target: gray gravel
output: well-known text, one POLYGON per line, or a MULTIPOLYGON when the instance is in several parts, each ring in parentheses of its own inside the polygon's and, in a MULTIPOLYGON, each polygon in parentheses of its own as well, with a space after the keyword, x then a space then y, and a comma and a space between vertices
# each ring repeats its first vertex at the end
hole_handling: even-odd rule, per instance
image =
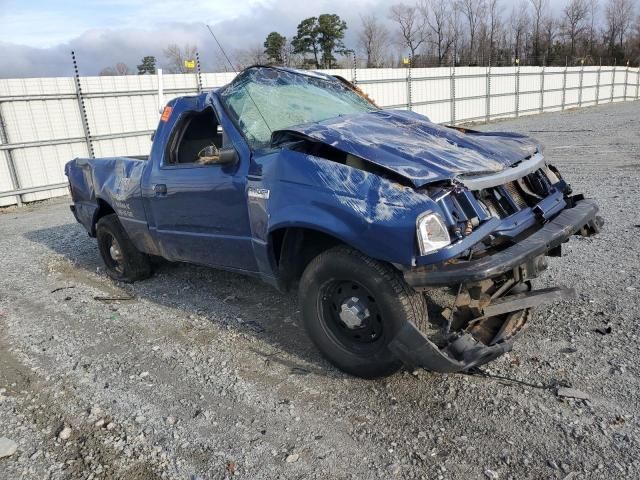
POLYGON ((592 239, 573 239, 537 285, 576 286, 580 298, 539 310, 515 350, 486 368, 487 376, 440 375, 422 371, 401 373, 382 381, 366 381, 346 376, 323 361, 307 339, 301 327, 294 295, 282 296, 257 280, 187 265, 161 265, 153 278, 133 285, 114 285, 102 271, 95 244, 73 220, 64 199, 0 213, 0 436, 17 443, 17 451, 0 460, 0 478, 5 479, 121 479, 296 478, 498 478, 640 478, 638 399, 640 228, 640 102, 635 102, 505 121, 479 128, 513 130, 534 135, 546 145, 546 153, 573 184, 575 191, 597 198, 607 223, 602 234, 592 239))

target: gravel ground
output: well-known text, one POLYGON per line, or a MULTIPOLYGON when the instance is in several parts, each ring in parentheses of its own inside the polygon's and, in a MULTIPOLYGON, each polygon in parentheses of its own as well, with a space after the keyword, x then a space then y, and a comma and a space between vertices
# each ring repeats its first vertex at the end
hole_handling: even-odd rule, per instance
POLYGON ((401 373, 382 381, 365 381, 344 375, 322 360, 302 331, 294 295, 282 295, 258 281, 233 274, 185 265, 161 265, 154 278, 131 285, 115 285, 103 272, 95 243, 71 217, 67 198, 0 213, 0 478, 5 479, 128 479, 307 478, 440 478, 444 479, 495 478, 640 478, 638 341, 640 312, 640 226, 637 214, 640 201, 640 101, 511 120, 480 127, 530 133, 546 145, 546 154, 572 183, 575 191, 597 199, 607 223, 604 232, 593 239, 574 238, 537 284, 576 286, 580 298, 539 310, 513 351, 485 368, 486 376, 442 375, 421 371, 401 373))

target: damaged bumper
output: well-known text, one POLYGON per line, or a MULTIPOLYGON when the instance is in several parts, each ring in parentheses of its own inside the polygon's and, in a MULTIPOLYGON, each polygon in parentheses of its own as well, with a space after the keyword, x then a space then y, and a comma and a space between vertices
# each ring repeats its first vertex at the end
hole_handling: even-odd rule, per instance
POLYGON ((389 348, 394 355, 412 368, 421 368, 442 373, 453 373, 468 370, 476 366, 487 363, 510 351, 514 340, 503 342, 489 346, 485 345, 478 341, 470 334, 464 334, 459 336, 442 349, 429 340, 417 327, 408 321, 389 344, 389 348))
POLYGON ((408 365, 445 373, 464 371, 491 361, 511 350, 514 341, 527 322, 532 308, 563 299, 575 297, 575 290, 559 287, 501 296, 509 290, 507 286, 535 277, 539 271, 545 268, 544 257, 575 234, 590 235, 599 232, 603 222, 597 215, 598 207, 593 201, 575 198, 572 208, 565 209, 532 235, 510 247, 491 255, 474 260, 441 263, 416 267, 403 272, 407 283, 418 290, 444 286, 461 285, 470 286, 476 293, 475 299, 466 303, 472 306, 473 316, 460 324, 458 329, 448 335, 444 346, 438 346, 428 338, 412 323, 406 323, 390 343, 389 347, 397 357, 408 365), (502 290, 491 292, 490 287, 506 277, 511 279, 502 290), (477 290, 483 285, 487 285, 485 290, 477 290))
POLYGON ((472 333, 464 332, 453 334, 444 348, 440 348, 430 340, 412 323, 406 323, 390 343, 389 347, 395 356, 411 367, 419 367, 442 373, 451 373, 468 370, 491 361, 511 350, 515 340, 528 320, 531 308, 563 299, 575 298, 575 290, 559 287, 503 297, 483 308, 483 315, 474 320, 475 322, 496 315, 509 314, 497 334, 488 345, 479 340, 472 333))
MULTIPOLYGON (((409 285, 415 288, 445 286, 479 281, 484 279, 496 277, 535 260, 563 243, 576 233, 581 233, 588 235, 599 232, 602 225, 601 219, 597 217, 598 207, 594 201, 584 199, 576 201, 574 206, 563 211, 537 231, 525 239, 510 247, 492 255, 475 260, 452 263, 447 262, 434 265, 425 265, 404 271, 404 278, 409 285)), ((484 231, 482 235, 487 236, 492 232, 484 231)))

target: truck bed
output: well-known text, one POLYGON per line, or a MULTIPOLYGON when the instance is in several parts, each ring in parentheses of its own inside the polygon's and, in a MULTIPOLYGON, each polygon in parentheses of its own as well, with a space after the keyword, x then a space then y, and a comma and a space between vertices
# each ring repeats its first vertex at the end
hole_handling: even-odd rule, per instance
POLYGON ((133 156, 129 157, 77 158, 65 164, 65 173, 69 180, 69 185, 74 201, 74 213, 79 222, 83 224, 91 234, 96 234, 93 230, 93 219, 102 201, 111 206, 121 218, 135 218, 139 214, 139 220, 144 220, 144 212, 141 206, 140 184, 143 170, 149 156, 133 156))

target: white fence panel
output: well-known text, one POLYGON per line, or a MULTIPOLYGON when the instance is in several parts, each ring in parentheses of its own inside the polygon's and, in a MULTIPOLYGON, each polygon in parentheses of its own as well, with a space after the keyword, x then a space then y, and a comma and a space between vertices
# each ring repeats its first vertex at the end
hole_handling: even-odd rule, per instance
POLYGON ((583 73, 582 84, 581 107, 595 105, 596 95, 596 91, 598 80, 598 67, 584 67, 583 73))
MULTIPOLYGON (((68 144, 51 145, 18 149, 13 152, 13 159, 18 180, 21 188, 27 188, 45 185, 54 185, 66 182, 63 169, 66 162, 75 157, 87 156, 86 143, 70 143, 68 144)), ((23 196, 23 201, 27 202, 46 199, 68 193, 66 186, 54 189, 25 194, 23 196)))
MULTIPOLYGON (((12 182, 8 165, 7 152, 3 151, 0 154, 0 191, 11 191, 15 188, 12 182)), ((18 200, 16 196, 7 196, 5 197, 0 197, 0 207, 3 207, 16 204, 18 200)))

